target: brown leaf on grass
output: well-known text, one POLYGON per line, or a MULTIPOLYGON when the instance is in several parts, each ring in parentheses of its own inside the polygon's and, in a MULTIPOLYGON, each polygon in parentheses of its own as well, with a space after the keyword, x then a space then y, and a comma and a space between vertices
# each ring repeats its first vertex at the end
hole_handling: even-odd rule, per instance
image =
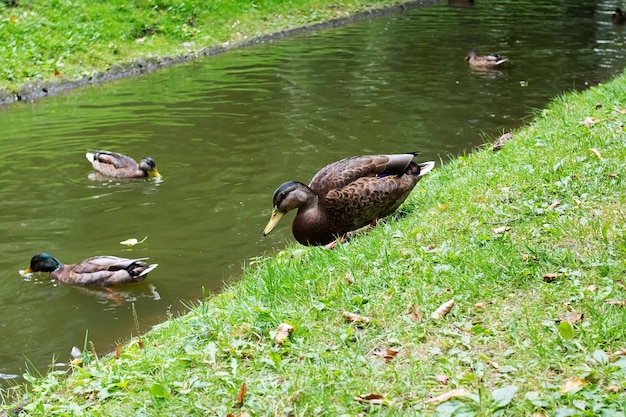
POLYGON ((492 147, 492 151, 494 152, 498 151, 503 148, 504 144, 508 141, 513 138, 513 136, 510 132, 502 135, 498 138, 492 147))
POLYGON ((613 384, 607 387, 607 391, 611 392, 612 393, 617 393, 622 392, 623 389, 618 386, 613 384))
POLYGON ((228 417, 250 417, 250 414, 246 412, 242 412, 236 415, 232 414, 233 413, 229 413, 225 416, 228 417))
POLYGON ((596 285, 592 284, 591 284, 586 287, 587 290, 593 292, 598 290, 598 287, 596 285))
POLYGON ((626 108, 621 109, 617 110, 617 113, 622 114, 626 114, 626 108))
POLYGON ((12 16, 9 17, 9 21, 13 23, 17 23, 19 20, 17 16, 12 15, 12 16))
POLYGON ((295 329, 294 328, 294 327, 286 323, 283 323, 278 326, 275 336, 274 334, 274 340, 276 344, 282 345, 284 342, 295 329))
POLYGON ((564 275, 560 273, 547 273, 542 275, 542 277, 545 282, 550 283, 556 280, 559 276, 564 275))
POLYGON ((534 412, 531 417, 546 417, 546 414, 542 411, 536 411, 538 412, 534 412))
POLYGON ((626 356, 626 349, 623 349, 619 350, 613 353, 614 356, 626 356))
POLYGON ((383 358, 384 360, 388 362, 392 360, 396 357, 399 352, 399 349, 392 348, 390 347, 386 347, 388 348, 373 351, 372 354, 379 357, 383 358))
POLYGON ((546 210, 551 211, 555 208, 560 205, 560 202, 557 200, 555 200, 548 206, 546 210))
POLYGON ((239 390, 238 396, 237 398, 237 402, 239 406, 242 406, 244 402, 246 393, 247 391, 247 387, 245 382, 243 382, 239 390))
POLYGON ((506 232, 511 230, 511 227, 507 226, 499 226, 501 227, 493 228, 492 230, 493 234, 502 234, 506 232))
POLYGON ((613 299, 609 299, 604 301, 610 305, 617 306, 622 306, 626 305, 626 300, 619 300, 613 299))
POLYGON ((383 395, 371 393, 369 394, 360 395, 356 397, 355 396, 355 400, 362 403, 366 403, 376 405, 386 405, 388 402, 383 395))
POLYGON ((453 307, 455 303, 454 299, 452 299, 440 305, 440 307, 435 310, 431 315, 430 317, 433 319, 440 319, 447 315, 453 307))
POLYGON ((598 158, 598 159, 602 160, 604 159, 600 153, 596 148, 589 148, 589 152, 590 151, 595 154, 598 158))
POLYGON ((369 324, 371 321, 371 319, 367 317, 359 315, 358 314, 344 311, 341 315, 348 321, 360 324, 369 324))
POLYGON ((448 383, 449 378, 447 375, 443 374, 437 374, 436 377, 437 381, 442 385, 447 385, 448 383))
POLYGON ((619 174, 617 173, 610 173, 608 174, 609 178, 613 179, 617 179, 619 176, 619 174))
POLYGON ((406 313, 410 315, 413 320, 417 322, 421 322, 422 320, 422 315, 421 310, 419 305, 411 303, 407 306, 407 308, 406 313))
POLYGON ((528 262, 529 260, 533 260, 533 261, 537 260, 537 257, 533 255, 523 254, 522 257, 523 262, 528 262))
POLYGON ((559 322, 565 321, 569 322, 571 324, 575 324, 580 321, 582 321, 584 317, 584 313, 575 313, 565 316, 561 316, 554 321, 557 323, 561 323, 559 322))
POLYGON ((349 272, 348 271, 345 275, 346 282, 350 285, 353 285, 354 283, 354 279, 351 273, 349 272))
POLYGON ((561 392, 566 393, 573 389, 581 387, 588 385, 588 383, 585 379, 575 378, 574 379, 567 381, 561 388, 561 392))
POLYGON ((452 398, 457 397, 470 397, 471 393, 466 390, 462 388, 458 388, 460 389, 455 389, 442 394, 424 401, 426 403, 441 403, 447 401, 452 398))
POLYGON ((121 354, 122 350, 122 344, 118 342, 116 348, 115 358, 118 359, 120 359, 121 354))

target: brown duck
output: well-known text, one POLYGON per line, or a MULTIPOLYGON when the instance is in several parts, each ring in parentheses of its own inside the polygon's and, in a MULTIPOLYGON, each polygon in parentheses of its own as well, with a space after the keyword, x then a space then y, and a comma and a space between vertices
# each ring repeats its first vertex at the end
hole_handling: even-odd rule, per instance
POLYGON ((294 209, 298 209, 292 225, 293 234, 297 241, 305 245, 326 245, 350 231, 358 229, 392 213, 399 207, 422 177, 433 169, 434 161, 416 164, 412 161, 417 152, 404 154, 361 156, 351 157, 333 163, 323 168, 314 176, 309 185, 294 181, 284 183, 273 193, 273 209, 270 220, 264 230, 264 235, 269 234, 286 212, 294 209))
POLYGON ((471 67, 476 68, 491 68, 498 67, 502 65, 508 61, 508 58, 504 56, 496 54, 482 55, 478 55, 475 51, 471 50, 468 53, 465 58, 468 62, 471 67))
POLYGON ((161 177, 156 168, 155 162, 150 156, 143 159, 138 163, 133 159, 127 156, 113 152, 100 150, 86 153, 86 158, 91 162, 94 169, 101 174, 108 177, 121 178, 142 178, 147 177, 151 174, 155 177, 161 177))
POLYGON ((158 264, 148 264, 141 261, 147 258, 135 259, 129 259, 112 256, 97 256, 86 259, 79 263, 65 265, 49 254, 41 253, 33 257, 28 268, 20 272, 24 275, 34 272, 50 272, 50 277, 63 283, 81 285, 98 285, 105 286, 137 282, 144 280, 149 272, 156 268, 158 264))

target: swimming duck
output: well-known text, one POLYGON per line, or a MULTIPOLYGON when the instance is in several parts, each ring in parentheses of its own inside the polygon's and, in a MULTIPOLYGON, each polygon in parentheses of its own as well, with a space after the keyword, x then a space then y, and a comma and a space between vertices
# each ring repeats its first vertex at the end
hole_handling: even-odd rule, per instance
POLYGON ((434 168, 434 161, 417 164, 412 161, 417 152, 404 154, 361 156, 350 157, 333 163, 321 169, 313 178, 308 186, 300 182, 290 181, 279 186, 273 195, 273 208, 270 220, 264 230, 264 235, 270 233, 282 217, 290 210, 298 209, 292 225, 292 232, 298 242, 305 245, 326 245, 349 232, 367 225, 394 212, 407 197, 420 179, 434 168))
POLYGON ((143 159, 138 163, 133 159, 127 156, 118 153, 101 150, 98 151, 86 153, 86 157, 92 164, 94 169, 105 176, 119 178, 141 178, 149 176, 150 173, 155 177, 161 177, 156 168, 156 164, 150 156, 143 159))
POLYGON ((501 66, 503 64, 508 61, 508 58, 504 56, 496 54, 482 55, 477 55, 476 51, 470 50, 465 58, 468 62, 471 67, 478 68, 489 68, 501 66))
POLYGON ((624 24, 626 21, 626 15, 620 8, 616 8, 614 13, 612 16, 612 22, 616 24, 624 24))
POLYGON ((97 256, 86 259, 76 264, 65 265, 49 254, 41 253, 32 257, 29 267, 22 271, 22 275, 34 272, 50 272, 50 277, 67 284, 88 285, 99 285, 104 286, 137 282, 144 280, 149 272, 156 268, 158 264, 148 264, 141 261, 148 258, 128 259, 111 256, 97 256))

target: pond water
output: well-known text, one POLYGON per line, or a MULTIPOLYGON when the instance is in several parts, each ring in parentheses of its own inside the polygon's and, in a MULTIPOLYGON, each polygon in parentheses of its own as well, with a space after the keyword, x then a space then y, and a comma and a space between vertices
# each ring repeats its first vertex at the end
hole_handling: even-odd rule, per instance
POLYGON ((21 103, 0 109, 0 279, 3 285, 0 294, 0 376, 21 375, 27 358, 43 372, 54 361, 68 362, 71 346, 82 347, 86 332, 99 351, 113 351, 115 342, 136 334, 132 312, 133 303, 143 330, 199 299, 202 291, 217 292, 224 283, 236 279, 246 259, 272 253, 293 240, 289 225, 292 214, 267 238, 261 232, 269 216, 273 190, 286 179, 306 182, 325 164, 349 155, 422 150, 419 160, 445 161, 521 124, 559 92, 591 86, 621 72, 626 60, 623 27, 610 24, 614 4, 576 1, 479 1, 472 7, 455 7, 445 3, 242 49, 139 77, 90 87, 34 103, 21 103), (25 279, 18 274, 38 252, 48 252, 68 264, 99 254, 149 258, 160 265, 144 282, 110 290, 59 285, 42 276, 25 279), (83 154, 90 149, 116 150, 137 158, 153 156, 164 180, 90 181, 91 168, 83 154), (512 64, 497 72, 470 72, 463 56, 472 48, 480 52, 498 52, 508 55, 512 64), (143 244, 128 248, 119 244, 121 240, 148 237, 143 244))

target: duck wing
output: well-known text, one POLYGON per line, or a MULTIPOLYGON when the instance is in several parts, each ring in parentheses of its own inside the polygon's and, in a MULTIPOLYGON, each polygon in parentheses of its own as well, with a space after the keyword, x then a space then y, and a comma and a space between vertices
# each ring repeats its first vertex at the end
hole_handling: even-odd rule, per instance
POLYGON ((143 280, 148 273, 159 265, 157 264, 149 265, 142 261, 148 258, 131 259, 115 257, 116 256, 96 256, 85 260, 77 264, 64 266, 58 277, 61 281, 68 283, 84 285, 112 285, 133 282, 137 282, 143 280))
POLYGON ((93 152, 89 152, 85 154, 86 158, 91 162, 94 169, 99 172, 107 176, 116 177, 136 176, 142 173, 136 161, 128 156, 113 152, 100 150, 93 152))
POLYGON ((362 178, 371 178, 382 177, 391 175, 402 176, 416 154, 416 153, 385 155, 359 156, 347 158, 330 164, 323 168, 314 176, 309 185, 312 191, 319 196, 326 196, 331 190, 340 189, 362 178))

